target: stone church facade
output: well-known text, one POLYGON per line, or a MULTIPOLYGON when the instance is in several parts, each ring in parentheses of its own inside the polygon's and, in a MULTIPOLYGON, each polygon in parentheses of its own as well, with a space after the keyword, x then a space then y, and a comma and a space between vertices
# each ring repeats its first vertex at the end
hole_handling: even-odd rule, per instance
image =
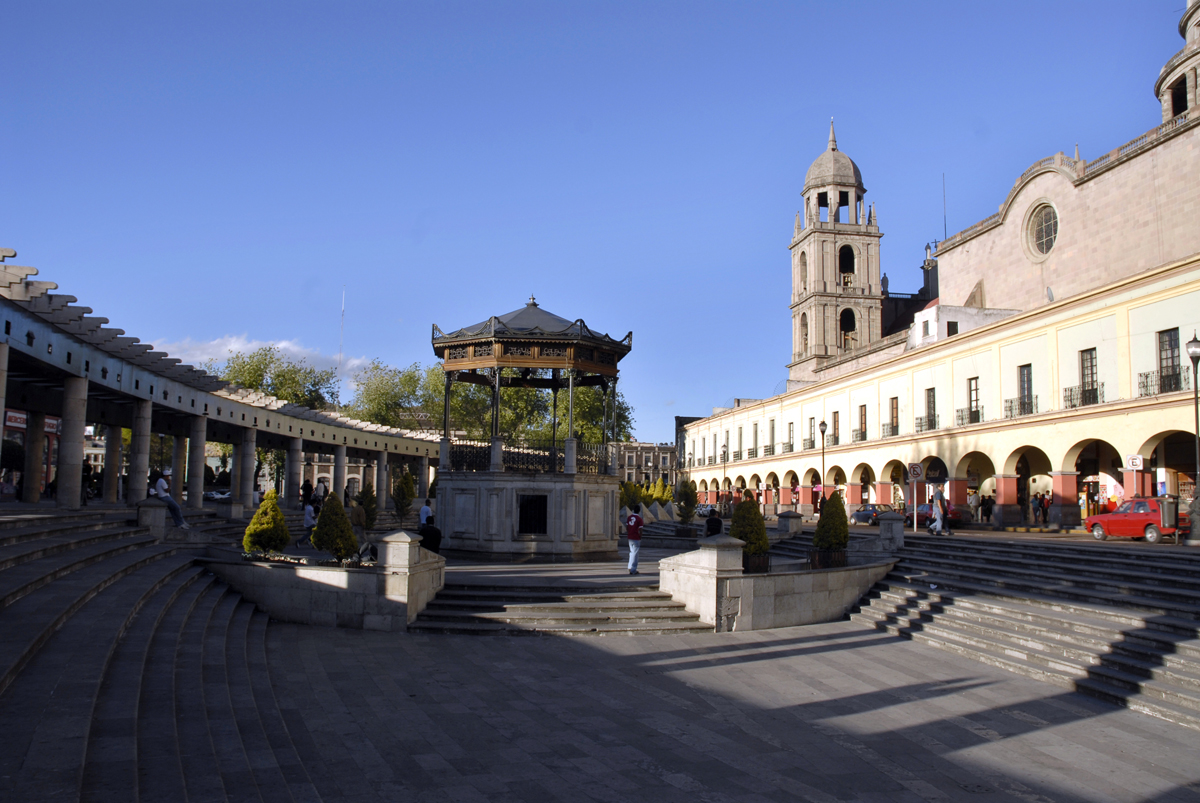
MULTIPOLYGON (((838 148, 832 124, 827 145, 808 169, 791 242, 793 351, 787 392, 767 400, 746 401, 681 426, 679 464, 706 501, 735 500, 751 489, 765 505, 799 507, 840 489, 850 504, 898 501, 909 493, 907 466, 918 462, 927 476, 947 479, 952 503, 962 504, 972 489, 996 498, 998 524, 1021 522, 1034 492, 1053 495, 1052 520, 1071 525, 1108 497, 1165 492, 1191 496, 1196 478, 1191 367, 1184 343, 1200 326, 1200 111, 1197 107, 1197 69, 1200 65, 1200 0, 1189 0, 1178 27, 1185 46, 1168 60, 1153 86, 1163 110, 1162 121, 1144 134, 1091 160, 1060 152, 1040 160, 1018 175, 996 214, 956 234, 925 255, 923 289, 910 295, 888 292, 878 249, 882 234, 858 165, 838 148)), ((923 502, 929 490, 916 484, 913 493, 923 502)))

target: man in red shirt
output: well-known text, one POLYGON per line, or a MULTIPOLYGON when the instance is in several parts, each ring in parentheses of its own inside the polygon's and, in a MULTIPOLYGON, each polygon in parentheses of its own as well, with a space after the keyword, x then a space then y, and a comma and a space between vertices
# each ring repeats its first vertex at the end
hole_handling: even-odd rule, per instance
POLYGON ((640 514, 640 504, 634 504, 626 522, 627 533, 629 548, 629 562, 628 566, 630 575, 638 575, 638 555, 640 550, 641 530, 644 522, 640 514))

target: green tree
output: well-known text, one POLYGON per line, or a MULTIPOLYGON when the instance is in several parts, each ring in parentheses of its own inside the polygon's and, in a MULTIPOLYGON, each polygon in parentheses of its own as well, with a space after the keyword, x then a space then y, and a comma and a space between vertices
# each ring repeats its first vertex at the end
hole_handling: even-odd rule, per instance
POLYGON ((744 499, 735 507, 730 527, 729 535, 745 542, 743 550, 746 555, 758 555, 767 553, 770 547, 769 541, 767 537, 764 519, 757 503, 751 499, 744 499))
POLYGON ((631 509, 634 504, 639 504, 648 503, 649 500, 645 498, 644 490, 641 486, 633 482, 620 482, 620 491, 619 506, 631 509))
POLYGON ((203 366, 208 371, 248 389, 262 391, 282 400, 320 410, 334 405, 338 402, 337 372, 333 368, 321 370, 307 364, 305 360, 293 361, 284 356, 277 346, 270 344, 248 353, 232 352, 226 362, 220 366, 210 363, 203 366))
POLYGON ((393 368, 375 360, 355 374, 352 381, 355 389, 355 397, 346 409, 348 414, 365 421, 403 429, 429 429, 435 422, 440 424, 440 415, 432 422, 437 400, 443 394, 433 393, 429 379, 430 370, 423 370, 417 362, 405 368, 393 368))
POLYGON ((358 502, 363 508, 366 518, 366 529, 369 530, 374 528, 377 518, 377 499, 372 484, 368 482, 364 484, 363 488, 356 498, 358 502))
POLYGON ((698 501, 697 491, 694 482, 685 480, 681 485, 678 496, 677 510, 680 524, 687 525, 693 521, 698 501))
POLYGON ((848 523, 846 510, 839 493, 836 493, 826 500, 818 522, 813 540, 813 548, 818 550, 835 551, 845 550, 848 544, 848 523))
POLYGON ((275 493, 272 489, 264 495, 262 503, 244 532, 243 547, 246 552, 277 552, 287 547, 290 540, 290 534, 284 517, 279 507, 275 493))
POLYGON ((322 508, 312 535, 313 546, 332 555, 335 559, 342 561, 355 554, 359 546, 351 525, 342 503, 336 494, 332 493, 327 497, 322 508))

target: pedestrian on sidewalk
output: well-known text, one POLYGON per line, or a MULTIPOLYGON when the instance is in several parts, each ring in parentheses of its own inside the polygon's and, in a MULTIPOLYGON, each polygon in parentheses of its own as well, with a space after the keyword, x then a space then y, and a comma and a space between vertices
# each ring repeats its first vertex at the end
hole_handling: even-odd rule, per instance
POLYGON ((311 546, 311 542, 312 534, 316 524, 317 519, 313 501, 310 497, 306 502, 304 508, 304 519, 303 524, 305 531, 305 536, 297 543, 297 547, 306 546, 311 546))
POLYGON ((943 492, 943 484, 937 481, 935 493, 931 501, 931 512, 934 518, 932 530, 940 535, 950 535, 949 530, 945 527, 946 507, 946 499, 943 492))
POLYGON ((705 522, 705 536, 711 536, 723 534, 724 526, 722 521, 715 507, 711 507, 705 522))
POLYGON ((641 508, 640 504, 633 504, 631 512, 626 522, 627 536, 629 547, 629 558, 628 567, 630 575, 638 575, 638 557, 640 549, 641 531, 644 522, 640 514, 641 508))
POLYGON ((430 499, 426 498, 424 501, 424 505, 420 508, 419 515, 419 524, 424 525, 429 518, 433 515, 430 505, 430 499))

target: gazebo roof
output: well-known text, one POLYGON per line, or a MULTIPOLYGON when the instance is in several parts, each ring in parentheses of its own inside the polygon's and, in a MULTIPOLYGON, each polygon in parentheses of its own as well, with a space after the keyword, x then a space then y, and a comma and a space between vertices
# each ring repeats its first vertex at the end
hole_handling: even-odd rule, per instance
POLYGON ((455 343, 483 340, 549 340, 563 342, 589 342, 612 349, 623 355, 630 350, 632 335, 631 331, 623 340, 616 340, 608 335, 591 330, 582 319, 568 320, 541 308, 532 296, 529 302, 521 308, 499 316, 494 316, 482 322, 446 333, 434 324, 432 342, 435 349, 455 343))

